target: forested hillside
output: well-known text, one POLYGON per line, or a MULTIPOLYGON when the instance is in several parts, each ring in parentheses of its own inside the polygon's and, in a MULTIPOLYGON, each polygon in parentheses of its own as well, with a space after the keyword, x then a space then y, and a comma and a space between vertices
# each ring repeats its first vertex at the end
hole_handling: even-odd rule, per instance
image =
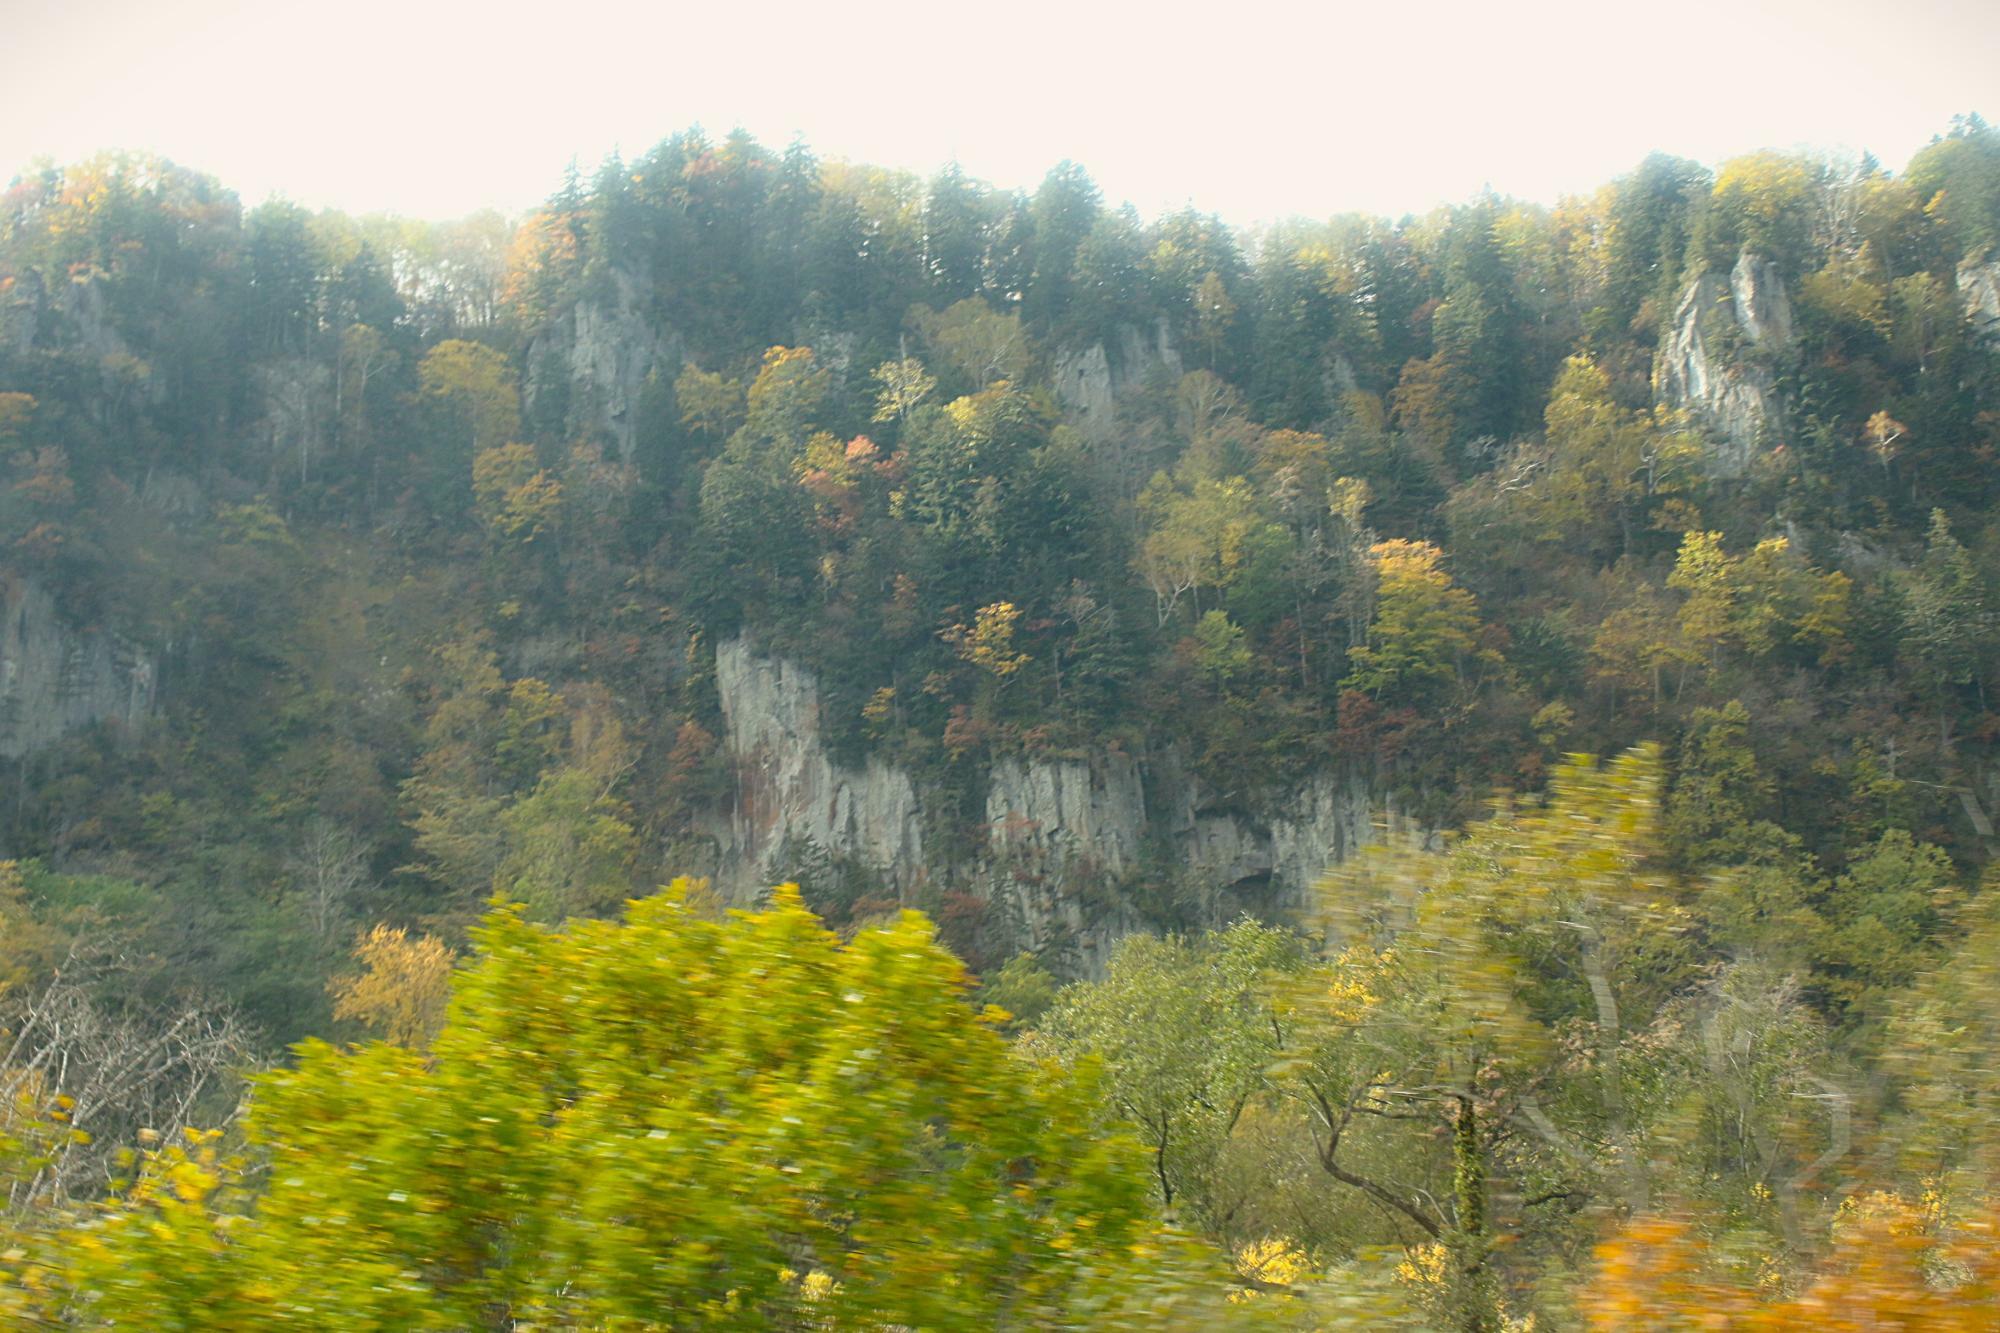
POLYGON ((1664 1327, 1702 1311, 1763 1328, 1874 1308, 1991 1327, 1999 989, 1985 876, 2000 815, 2000 514, 2000 132, 1968 115, 1895 174, 1876 165, 1766 152, 1712 166, 1662 156, 1555 208, 1488 195, 1419 217, 1297 221, 1246 235, 1194 210, 1146 220, 1064 162, 1031 193, 999 192, 951 167, 929 180, 695 131, 563 183, 532 217, 433 224, 241 203, 225 184, 168 161, 114 156, 22 176, 0 204, 0 1174, 22 1243, 0 1256, 0 1317, 124 1320, 173 1300, 185 1327, 625 1327, 633 1320, 870 1327, 1243 1320, 1455 1327, 1664 1327), (803 1124, 829 1141, 812 1181, 726 1187, 653 1138, 699 1132, 755 1168, 804 1152, 803 1124), (376 1161, 422 1216, 379 1223, 341 1163, 376 1161), (649 1120, 636 1061, 683 1062, 692 1084, 649 1120), (199 1125, 127 1193, 120 1148, 199 1125), (336 1296, 286 1285, 314 1275, 360 1254, 336 1296), (835 1064, 882 1068, 861 1111, 835 1064), (240 1074, 274 1064, 244 1132, 240 1074), (91 1244, 55 1239, 89 1207, 91 1244))

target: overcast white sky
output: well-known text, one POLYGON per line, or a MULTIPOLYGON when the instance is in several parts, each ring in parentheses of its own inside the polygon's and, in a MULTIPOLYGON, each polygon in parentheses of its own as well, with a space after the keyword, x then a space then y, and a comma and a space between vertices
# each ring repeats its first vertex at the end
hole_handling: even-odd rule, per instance
POLYGON ((1412 4, 1250 0, 1192 5, 1072 0, 685 3, 546 0, 453 4, 403 0, 0 0, 0 179, 42 155, 69 161, 102 147, 149 149, 219 176, 253 204, 276 192, 310 205, 450 218, 488 205, 519 212, 547 196, 572 156, 587 166, 615 147, 631 156, 696 121, 717 134, 739 125, 778 147, 799 133, 822 155, 929 172, 952 157, 996 185, 1030 186, 1063 157, 1084 163, 1113 202, 1129 200, 1149 215, 1188 202, 1239 223, 1358 210, 1395 214, 1464 199, 1484 186, 1533 200, 1596 187, 1656 148, 1710 162, 1763 146, 1871 150, 1893 168, 1966 109, 2000 119, 2000 0, 1538 0, 1412 4))

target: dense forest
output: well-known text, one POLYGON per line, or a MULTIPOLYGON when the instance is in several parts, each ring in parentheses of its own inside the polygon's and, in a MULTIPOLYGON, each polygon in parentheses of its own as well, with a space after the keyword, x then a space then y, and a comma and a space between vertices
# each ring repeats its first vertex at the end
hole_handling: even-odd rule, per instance
POLYGON ((928 179, 692 131, 566 180, 532 216, 436 224, 242 203, 223 183, 164 160, 121 155, 29 171, 0 206, 0 1184, 0 1321, 24 1327, 501 1329, 682 1327, 1993 1328, 2000 1307, 2000 896, 1984 891, 2000 816, 2000 491, 2000 131, 1967 115, 1894 174, 1874 162, 1766 152, 1711 166, 1664 156, 1553 208, 1488 194, 1423 216, 1295 221, 1245 234, 1192 209, 1151 220, 1110 204, 1074 163, 1012 194, 948 168, 928 179))

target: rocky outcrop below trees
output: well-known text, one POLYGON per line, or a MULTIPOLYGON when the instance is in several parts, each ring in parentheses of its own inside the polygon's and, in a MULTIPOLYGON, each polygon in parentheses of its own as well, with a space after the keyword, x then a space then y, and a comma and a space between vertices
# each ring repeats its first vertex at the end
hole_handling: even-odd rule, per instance
POLYGON ((1128 325, 1121 327, 1109 346, 1103 340, 1058 351, 1051 362, 1051 377, 1058 399, 1086 433, 1098 438, 1114 428, 1119 401, 1160 374, 1177 378, 1184 372, 1182 361, 1164 317, 1150 330, 1128 325))
POLYGON ((1957 291, 1968 321, 1976 334, 1990 342, 2000 342, 2000 255, 1990 254, 1974 259, 1969 259, 1960 264, 1956 273, 1957 291))
POLYGON ((150 717, 155 706, 156 668, 153 658, 124 639, 103 629, 77 627, 62 617, 55 598, 34 579, 14 578, 6 581, 4 620, 0 620, 0 756, 15 758, 43 748, 70 732, 106 721, 133 729, 150 717))
POLYGON ((1787 419, 1777 377, 1793 349, 1792 313, 1782 278, 1772 262, 1745 250, 1727 275, 1712 269, 1689 283, 1655 361, 1655 397, 1666 407, 1683 410, 1708 431, 1715 444, 1708 458, 1711 471, 1723 477, 1741 476, 1758 450, 1782 442, 1787 419))
POLYGON ((531 342, 522 396, 531 418, 559 422, 567 437, 602 441, 623 462, 632 462, 639 438, 642 406, 649 392, 668 394, 684 360, 679 339, 654 329, 642 305, 646 282, 622 269, 611 270, 604 289, 577 302, 531 342))
POLYGON ((820 693, 813 673, 737 638, 717 647, 715 677, 725 722, 724 748, 736 774, 733 798, 712 820, 718 886, 735 901, 747 901, 797 863, 807 848, 856 868, 907 902, 949 890, 983 902, 997 949, 1036 949, 1068 975, 1099 975, 1117 938, 1170 917, 1219 924, 1247 912, 1271 917, 1307 910, 1324 869, 1371 842, 1416 832, 1393 814, 1362 775, 1327 772, 1252 809, 1219 808, 1168 745, 1143 756, 1108 751, 1083 761, 1002 757, 985 772, 980 826, 954 830, 910 772, 877 758, 852 765, 835 762, 822 739, 820 693))
POLYGON ((927 873, 921 812, 912 781, 902 770, 873 758, 857 769, 835 763, 822 739, 820 698, 814 674, 786 660, 760 656, 741 638, 723 642, 716 651, 716 680, 725 723, 724 748, 736 776, 733 802, 711 829, 721 850, 718 877, 726 891, 740 900, 766 887, 805 846, 866 867, 902 896, 914 892, 927 873))
POLYGON ((23 358, 35 351, 64 352, 92 366, 99 378, 98 391, 88 398, 91 413, 101 425, 115 426, 127 410, 142 403, 157 405, 166 401, 169 385, 120 331, 108 295, 108 283, 101 274, 83 272, 62 281, 29 271, 18 274, 0 295, 0 352, 23 358))

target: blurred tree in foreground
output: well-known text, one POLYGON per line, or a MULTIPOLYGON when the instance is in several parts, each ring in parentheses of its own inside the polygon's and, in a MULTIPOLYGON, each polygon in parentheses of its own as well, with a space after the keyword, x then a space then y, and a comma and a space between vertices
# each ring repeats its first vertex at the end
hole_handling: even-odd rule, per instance
POLYGON ((683 880, 614 921, 576 921, 552 931, 503 908, 477 931, 481 957, 457 975, 449 1016, 426 1056, 381 1042, 349 1051, 307 1042, 295 1067, 265 1076, 247 1118, 247 1155, 200 1131, 147 1157, 136 1186, 5 1259, 13 1299, 66 1326, 419 1328, 648 1327, 716 1323, 770 1327, 1103 1325, 1135 1273, 1156 1284, 1181 1245, 1155 1234, 1138 1147, 1123 1134, 1099 1132, 1085 1085, 1024 1061, 963 997, 969 978, 917 913, 842 944, 784 887, 767 910, 714 919, 683 880))

